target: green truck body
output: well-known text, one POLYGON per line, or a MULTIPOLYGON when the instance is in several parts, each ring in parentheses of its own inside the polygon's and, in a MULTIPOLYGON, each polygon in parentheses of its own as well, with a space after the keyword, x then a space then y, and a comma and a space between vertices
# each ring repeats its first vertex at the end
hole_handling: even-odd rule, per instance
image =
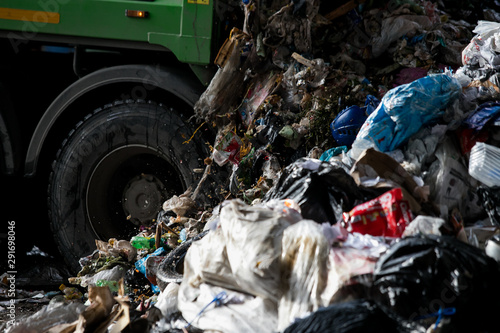
POLYGON ((13 43, 14 47, 26 39, 35 39, 68 42, 78 42, 79 38, 86 39, 90 45, 92 38, 97 45, 106 45, 106 42, 115 43, 119 41, 128 42, 144 43, 144 47, 161 46, 173 52, 179 61, 195 64, 208 65, 211 59, 212 35, 213 1, 180 0, 133 1, 113 0, 4 0, 0 6, 0 29, 8 32, 3 34, 9 39, 18 41, 13 43))
MULTIPOLYGON (((95 239, 130 238, 141 224, 151 226, 166 199, 196 185, 202 175, 192 171, 204 168, 203 160, 210 154, 206 139, 214 137, 209 128, 195 132, 198 125, 189 121, 194 105, 207 86, 217 69, 213 61, 230 25, 227 12, 240 9, 238 4, 208 0, 3 0, 0 6, 0 176, 39 179, 36 183, 44 188, 36 193, 47 193, 50 230, 63 257, 74 271, 79 269, 78 260, 95 250, 95 239)), ((46 201, 43 197, 34 200, 46 201)))

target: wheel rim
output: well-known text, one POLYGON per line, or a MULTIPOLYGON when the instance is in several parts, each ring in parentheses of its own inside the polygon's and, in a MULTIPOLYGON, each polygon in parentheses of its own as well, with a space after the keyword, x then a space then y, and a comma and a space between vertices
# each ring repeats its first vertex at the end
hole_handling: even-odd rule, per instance
POLYGON ((182 193, 186 187, 185 183, 178 170, 161 153, 143 145, 131 145, 115 149, 106 155, 95 168, 89 179, 86 194, 86 207, 87 217, 94 232, 98 238, 107 241, 110 237, 128 239, 136 233, 140 225, 150 225, 159 212, 164 201, 175 194, 182 193))

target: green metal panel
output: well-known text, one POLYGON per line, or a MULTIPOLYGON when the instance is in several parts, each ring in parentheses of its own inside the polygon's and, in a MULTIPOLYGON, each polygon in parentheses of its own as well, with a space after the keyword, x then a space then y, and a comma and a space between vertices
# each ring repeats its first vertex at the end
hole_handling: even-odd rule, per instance
POLYGON ((98 38, 145 42, 161 45, 171 50, 180 61, 196 64, 208 64, 210 60, 211 42, 212 36, 213 0, 166 0, 144 1, 112 0, 1 0, 0 5, 0 30, 11 30, 10 37, 36 38, 37 34, 46 34, 98 38), (125 10, 135 10, 148 11, 150 15, 146 18, 133 18, 125 16, 125 10), (48 23, 49 13, 59 13, 59 23, 48 23), (12 19, 6 18, 10 11, 17 10, 16 14, 21 17, 26 13, 24 19, 12 19), (38 11, 34 13, 21 10, 38 11))

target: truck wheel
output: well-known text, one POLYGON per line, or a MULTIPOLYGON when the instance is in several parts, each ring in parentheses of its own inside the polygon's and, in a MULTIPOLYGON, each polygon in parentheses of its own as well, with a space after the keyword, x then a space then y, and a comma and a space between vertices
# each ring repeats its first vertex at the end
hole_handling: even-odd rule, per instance
POLYGON ((76 271, 80 270, 79 259, 90 254, 96 249, 95 239, 107 241, 111 238, 130 240, 131 236, 138 234, 139 226, 151 224, 159 212, 164 201, 173 195, 182 193, 191 185, 196 186, 198 176, 192 169, 203 167, 203 158, 209 155, 205 148, 192 141, 185 143, 194 133, 173 109, 167 110, 162 105, 141 101, 122 101, 100 108, 80 122, 64 142, 53 163, 49 184, 48 199, 49 213, 52 231, 61 253, 72 270, 76 271))

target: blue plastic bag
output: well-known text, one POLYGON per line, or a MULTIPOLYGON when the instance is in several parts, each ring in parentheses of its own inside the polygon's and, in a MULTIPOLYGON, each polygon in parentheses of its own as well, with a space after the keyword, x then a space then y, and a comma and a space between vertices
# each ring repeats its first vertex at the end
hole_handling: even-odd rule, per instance
MULTIPOLYGON (((149 257, 154 256, 161 256, 165 254, 166 252, 164 248, 160 247, 157 249, 152 253, 138 260, 135 264, 136 269, 140 272, 146 277, 147 277, 146 266, 146 262, 149 257)), ((157 286, 153 284, 151 284, 152 289, 154 293, 159 293, 161 289, 157 286)))
POLYGON ((500 118, 500 103, 496 102, 488 102, 481 105, 469 116, 464 120, 464 124, 469 128, 479 131, 483 129, 488 123, 496 121, 496 119, 500 118))
POLYGON ((459 96, 461 87, 457 79, 446 74, 433 74, 414 81, 408 84, 402 85, 390 90, 383 98, 376 110, 371 113, 361 128, 352 146, 359 153, 368 148, 373 147, 383 152, 393 151, 405 143, 411 136, 419 131, 422 126, 429 124, 440 119, 446 110, 459 96))

